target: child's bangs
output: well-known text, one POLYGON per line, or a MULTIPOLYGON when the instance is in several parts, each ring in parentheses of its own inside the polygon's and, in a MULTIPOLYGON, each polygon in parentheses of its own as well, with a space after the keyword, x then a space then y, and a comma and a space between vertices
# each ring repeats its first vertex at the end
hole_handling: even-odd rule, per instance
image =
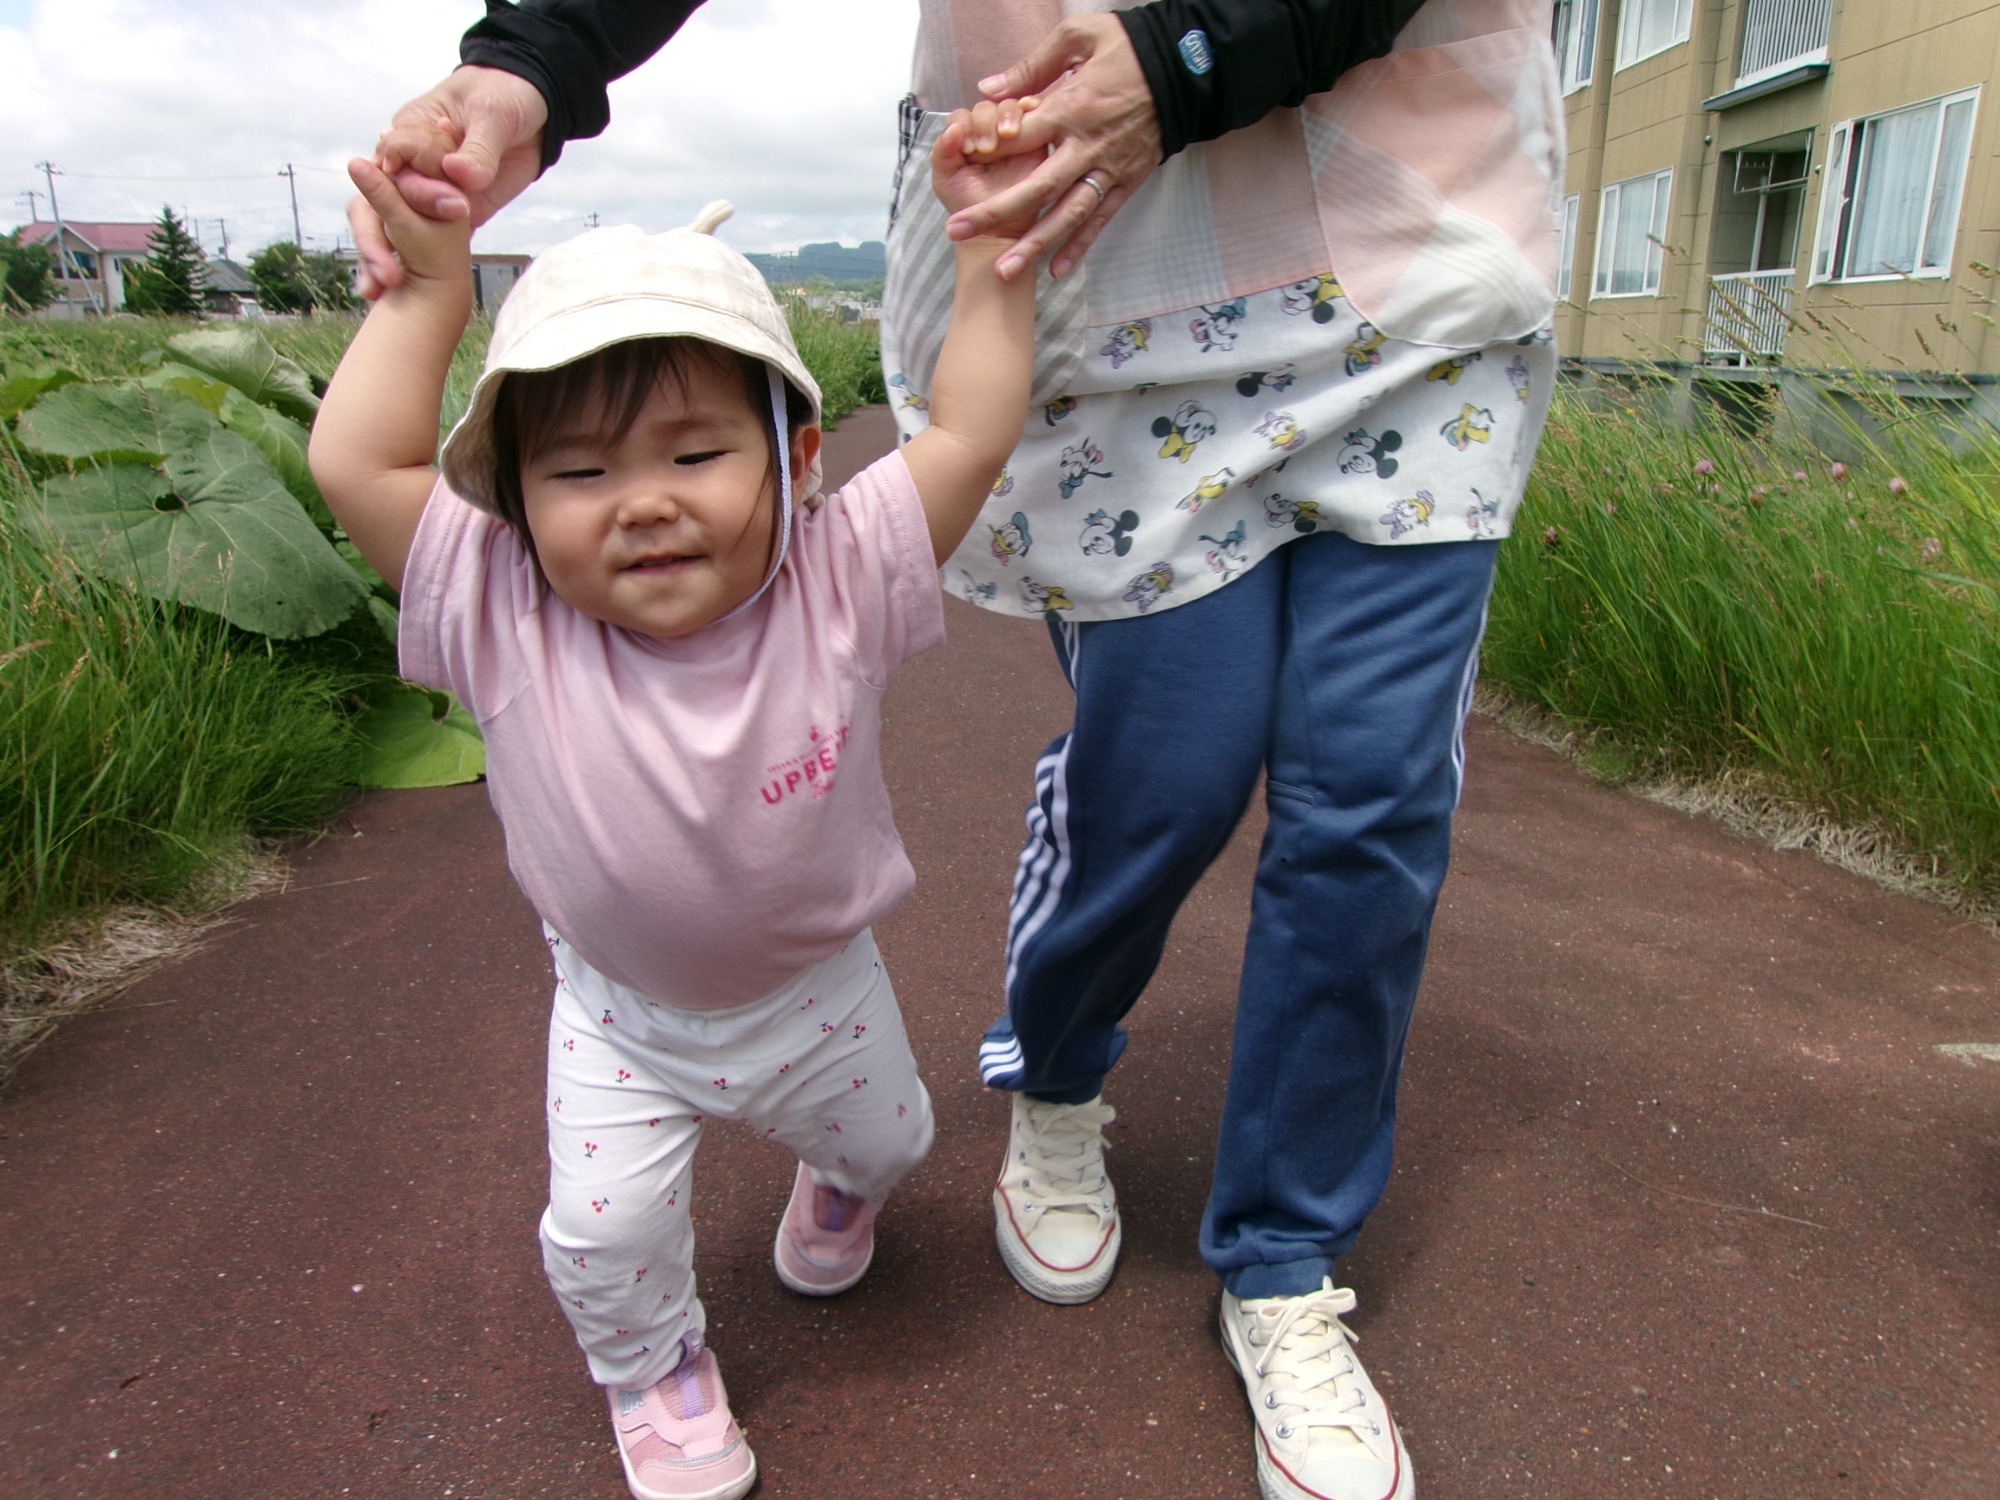
POLYGON ((723 378, 742 380, 738 359, 706 342, 689 338, 648 338, 616 343, 570 364, 550 370, 510 373, 499 392, 496 426, 511 438, 515 465, 530 463, 557 439, 580 435, 616 444, 629 432, 653 391, 662 388, 684 397, 696 383, 723 378))

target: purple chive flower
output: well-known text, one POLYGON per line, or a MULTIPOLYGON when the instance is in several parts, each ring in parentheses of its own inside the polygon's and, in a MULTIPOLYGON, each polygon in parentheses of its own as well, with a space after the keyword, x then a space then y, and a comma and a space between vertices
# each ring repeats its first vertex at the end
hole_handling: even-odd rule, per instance
POLYGON ((1704 457, 1696 462, 1692 471, 1697 475, 1705 477, 1713 473, 1715 466, 1711 460, 1704 457))

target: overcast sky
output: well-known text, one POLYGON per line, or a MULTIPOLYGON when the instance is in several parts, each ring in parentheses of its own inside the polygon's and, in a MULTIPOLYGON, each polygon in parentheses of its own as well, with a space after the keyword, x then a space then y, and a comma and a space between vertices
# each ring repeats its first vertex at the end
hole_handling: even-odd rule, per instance
MULTIPOLYGON (((80 220, 154 220, 165 203, 193 218, 210 253, 219 251, 221 220, 236 258, 293 232, 285 163, 296 165, 300 216, 309 248, 330 248, 345 233, 346 159, 369 149, 395 107, 439 79, 456 61, 457 36, 485 10, 478 0, 0 0, 0 228, 28 221, 30 188, 44 220, 50 213, 40 161, 53 161, 63 216, 80 220)), ((897 101, 907 88, 917 0, 710 0, 659 56, 611 89, 613 124, 602 138, 572 144, 557 167, 479 234, 480 249, 534 251, 583 229, 588 213, 657 230, 687 222, 710 198, 730 198, 738 210, 722 236, 743 250, 787 250, 812 241, 881 239, 894 160, 897 101)))

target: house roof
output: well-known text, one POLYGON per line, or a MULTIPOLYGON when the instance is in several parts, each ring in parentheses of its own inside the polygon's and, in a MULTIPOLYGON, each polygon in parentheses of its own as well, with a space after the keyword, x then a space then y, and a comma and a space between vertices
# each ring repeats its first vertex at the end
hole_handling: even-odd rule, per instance
POLYGON ((235 261, 217 257, 206 261, 206 289, 233 295, 255 296, 256 290, 255 283, 245 268, 235 261))
MULTIPOLYGON (((159 226, 155 223, 96 222, 65 220, 63 227, 94 250, 103 253, 122 253, 149 254, 152 237, 159 226)), ((56 225, 45 221, 35 221, 20 229, 20 244, 33 244, 53 240, 56 225)))

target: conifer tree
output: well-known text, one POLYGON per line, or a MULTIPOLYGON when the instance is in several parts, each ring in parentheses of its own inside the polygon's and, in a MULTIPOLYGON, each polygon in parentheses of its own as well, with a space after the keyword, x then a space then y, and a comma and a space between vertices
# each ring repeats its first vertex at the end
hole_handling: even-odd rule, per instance
POLYGON ((203 308, 202 290, 206 277, 206 259, 200 247, 169 207, 165 207, 150 242, 151 252, 146 260, 129 265, 125 271, 125 307, 136 312, 175 315, 197 315, 203 308))

